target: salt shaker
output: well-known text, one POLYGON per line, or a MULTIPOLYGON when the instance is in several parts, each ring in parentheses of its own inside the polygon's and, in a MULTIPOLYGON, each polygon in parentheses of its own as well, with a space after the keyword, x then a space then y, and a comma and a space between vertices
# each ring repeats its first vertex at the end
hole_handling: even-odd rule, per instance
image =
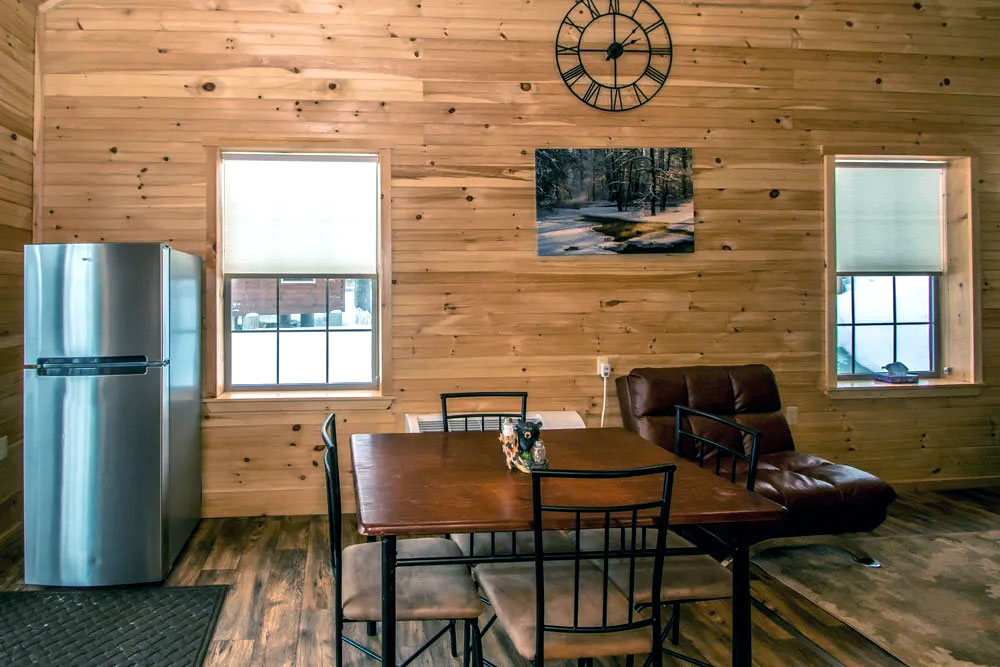
POLYGON ((532 457, 534 462, 540 464, 545 463, 547 459, 547 454, 545 446, 542 440, 538 439, 535 443, 532 449, 532 457))

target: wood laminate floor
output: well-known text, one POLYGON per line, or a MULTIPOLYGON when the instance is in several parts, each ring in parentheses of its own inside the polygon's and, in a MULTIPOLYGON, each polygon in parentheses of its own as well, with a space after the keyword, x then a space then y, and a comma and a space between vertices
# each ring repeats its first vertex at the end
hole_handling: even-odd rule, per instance
MULTIPOLYGON (((210 519, 201 522, 166 585, 226 584, 231 587, 206 662, 210 666, 297 665, 308 667, 332 664, 332 597, 326 518, 313 516, 210 519)), ((858 633, 781 584, 755 570, 753 622, 754 663, 760 665, 898 665, 902 664, 858 633)), ((881 536, 965 532, 995 529, 1000 523, 1000 489, 903 494, 890 510, 890 518, 873 534, 881 536)), ((730 663, 730 607, 727 601, 685 605, 681 651, 717 665, 730 663)), ((0 590, 23 590, 23 566, 17 542, 0 555, 0 590)), ((503 632, 494 629, 487 636, 483 644, 487 658, 501 666, 528 665, 517 656, 503 632)), ((400 623, 399 630, 400 652, 406 656, 441 625, 434 623, 400 623)), ((441 642, 412 664, 426 666, 462 664, 450 656, 446 640, 441 642)), ((378 650, 378 637, 365 637, 364 624, 349 624, 348 634, 378 650)), ((355 666, 377 664, 350 647, 345 647, 345 664, 355 666)), ((345 538, 350 541, 360 541, 353 520, 345 522, 345 538)), ((601 665, 623 665, 625 660, 609 659, 596 662, 601 665)), ((665 665, 686 664, 667 658, 665 665)))

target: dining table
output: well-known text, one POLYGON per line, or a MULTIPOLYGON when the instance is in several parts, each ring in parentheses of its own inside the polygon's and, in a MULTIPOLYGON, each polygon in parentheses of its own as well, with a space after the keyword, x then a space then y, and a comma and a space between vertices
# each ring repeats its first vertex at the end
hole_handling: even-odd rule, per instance
MULTIPOLYGON (((397 659, 395 580, 397 567, 434 564, 425 559, 397 559, 396 544, 398 537, 533 530, 531 475, 508 468, 496 432, 464 432, 356 434, 350 440, 359 533, 381 541, 382 573, 382 664, 395 667, 397 659)), ((707 468, 652 443, 623 428, 593 428, 543 431, 550 469, 566 470, 628 469, 668 463, 676 464, 669 513, 669 527, 708 528, 716 538, 724 540, 732 559, 732 665, 742 667, 751 665, 750 547, 757 523, 782 520, 786 508, 707 468)), ((634 500, 657 489, 634 484, 615 491, 595 486, 595 502, 634 500)), ((441 562, 474 564, 490 560, 530 560, 533 554, 452 557, 441 562)), ((574 518, 565 516, 566 526, 546 519, 546 528, 574 530, 574 518)), ((664 569, 669 571, 669 556, 692 552, 691 548, 668 549, 664 569)), ((653 517, 639 518, 652 524, 653 517)))

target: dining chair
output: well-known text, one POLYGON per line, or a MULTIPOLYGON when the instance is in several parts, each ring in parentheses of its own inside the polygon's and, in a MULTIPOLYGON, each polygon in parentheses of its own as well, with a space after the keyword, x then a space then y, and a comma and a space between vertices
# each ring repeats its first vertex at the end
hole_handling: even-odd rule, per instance
MULTIPOLYGON (((468 431, 500 431, 503 418, 526 419, 527 392, 491 391, 441 393, 442 419, 445 433, 455 430, 468 431), (511 399, 520 399, 520 410, 516 411, 493 408, 482 411, 456 413, 449 410, 449 401, 462 401, 470 399, 511 399)), ((486 557, 530 554, 534 552, 535 540, 530 530, 505 532, 449 534, 450 538, 455 542, 466 556, 486 557)), ((572 551, 572 544, 559 532, 550 532, 543 536, 543 549, 550 551, 572 551)))
MULTIPOLYGON (((691 447, 692 458, 702 467, 713 468, 716 475, 726 475, 734 483, 745 478, 746 488, 754 490, 761 433, 737 422, 684 406, 676 406, 675 441, 678 447, 691 447)), ((664 634, 669 632, 671 644, 679 644, 681 604, 685 603, 732 598, 732 578, 729 570, 708 554, 667 556, 669 576, 662 578, 660 604, 672 606, 671 616, 664 629, 664 634)), ((627 531, 620 529, 606 535, 600 530, 587 530, 570 537, 585 551, 593 551, 606 545, 612 549, 632 549, 632 537, 627 531)), ((641 608, 653 605, 646 584, 652 580, 653 564, 649 558, 638 560, 635 578, 642 583, 637 599, 641 608)), ((619 563, 612 563, 609 577, 619 588, 629 586, 631 573, 619 563)), ((671 531, 666 540, 668 548, 695 549, 695 544, 671 531)), ((659 538, 654 529, 642 529, 636 537, 641 547, 647 549, 659 538)), ((664 652, 695 665, 708 664, 664 647, 664 652)))
POLYGON ((665 464, 642 468, 622 470, 545 470, 532 472, 533 533, 538 541, 556 515, 572 514, 577 534, 583 525, 601 525, 605 537, 620 524, 634 536, 640 520, 652 520, 659 536, 651 550, 612 549, 605 545, 595 550, 574 549, 571 553, 548 554, 537 550, 532 561, 481 564, 474 569, 478 583, 491 600, 499 623, 521 656, 538 667, 547 659, 578 660, 580 664, 592 664, 593 658, 626 655, 626 665, 633 666, 635 654, 650 653, 650 664, 662 666, 662 645, 660 592, 663 578, 667 528, 675 465, 665 464), (630 575, 626 587, 616 586, 609 576, 611 561, 621 564, 630 575), (652 557, 651 578, 643 584, 635 575, 641 557, 652 557), (651 601, 648 614, 640 613, 638 595, 651 601), (637 499, 631 490, 640 488, 647 497, 637 499), (649 492, 648 480, 655 480, 655 491, 649 492), (555 501, 548 501, 550 490, 555 501))
MULTIPOLYGON (((335 414, 330 414, 322 426, 322 436, 326 449, 324 456, 330 541, 330 555, 334 582, 335 630, 335 654, 337 667, 343 664, 343 643, 349 644, 371 658, 381 661, 381 657, 369 648, 343 634, 344 622, 365 622, 371 624, 381 620, 382 591, 381 586, 381 545, 373 542, 343 546, 342 527, 342 507, 339 474, 335 414)), ((478 592, 467 567, 463 565, 430 565, 398 568, 396 574, 396 612, 398 621, 446 621, 446 625, 429 639, 413 654, 401 663, 401 667, 410 663, 446 634, 450 634, 452 655, 457 657, 455 630, 457 620, 464 620, 466 638, 466 665, 471 649, 473 664, 482 666, 481 641, 478 619, 483 609, 478 592)), ((404 558, 461 557, 461 552, 452 541, 442 538, 414 538, 397 541, 398 556, 404 558)))

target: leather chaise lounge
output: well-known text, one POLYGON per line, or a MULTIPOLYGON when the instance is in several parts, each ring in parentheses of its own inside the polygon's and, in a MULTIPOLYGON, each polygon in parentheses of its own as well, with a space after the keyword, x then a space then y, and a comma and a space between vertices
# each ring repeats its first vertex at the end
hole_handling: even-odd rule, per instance
MULTIPOLYGON (((877 567, 878 563, 855 545, 837 536, 841 534, 873 530, 884 521, 888 507, 896 497, 893 488, 880 478, 855 468, 796 451, 790 430, 783 414, 775 376, 769 367, 759 364, 736 366, 702 366, 667 368, 638 368, 616 380, 624 427, 670 451, 676 451, 675 406, 680 405, 726 417, 761 432, 755 490, 789 509, 787 520, 760 526, 754 541, 770 540, 754 550, 800 544, 802 536, 825 536, 806 543, 826 542, 849 551, 859 563, 877 567)), ((735 430, 709 421, 692 419, 691 432, 725 443, 739 437, 735 430)), ((682 442, 680 456, 694 457, 693 446, 682 442)))

